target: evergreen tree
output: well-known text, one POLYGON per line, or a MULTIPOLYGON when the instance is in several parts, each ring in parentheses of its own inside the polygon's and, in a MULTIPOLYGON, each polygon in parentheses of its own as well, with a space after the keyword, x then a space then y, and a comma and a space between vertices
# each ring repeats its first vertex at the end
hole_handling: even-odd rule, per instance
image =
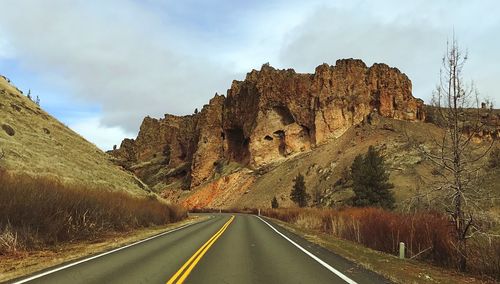
POLYGON ((274 210, 275 209, 279 207, 279 204, 276 198, 277 197, 273 197, 272 201, 271 202, 271 206, 274 210))
POLYGON ((304 180, 304 176, 300 173, 294 180, 294 185, 291 192, 290 197, 292 201, 296 203, 299 207, 303 207, 307 206, 307 203, 310 198, 309 194, 307 194, 304 180))
POLYGON ((366 155, 358 155, 354 160, 351 167, 351 172, 353 183, 353 188, 355 195, 352 200, 354 206, 375 206, 393 210, 395 201, 392 190, 390 191, 394 186, 388 182, 389 178, 389 174, 386 169, 383 158, 377 150, 372 146, 370 146, 366 155))

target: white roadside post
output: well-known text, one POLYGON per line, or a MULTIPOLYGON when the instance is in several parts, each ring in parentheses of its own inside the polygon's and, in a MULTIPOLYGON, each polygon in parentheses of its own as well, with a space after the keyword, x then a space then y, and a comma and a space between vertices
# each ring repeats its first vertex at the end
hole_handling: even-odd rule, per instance
POLYGON ((405 257, 405 246, 404 242, 400 242, 399 247, 399 257, 400 259, 404 259, 405 257))
POLYGON ((261 216, 261 211, 259 207, 258 212, 258 216, 261 216))

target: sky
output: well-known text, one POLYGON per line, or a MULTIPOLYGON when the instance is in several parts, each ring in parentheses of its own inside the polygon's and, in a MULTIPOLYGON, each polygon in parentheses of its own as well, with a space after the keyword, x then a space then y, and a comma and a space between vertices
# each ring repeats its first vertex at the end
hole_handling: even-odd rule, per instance
POLYGON ((246 73, 268 62, 276 68, 293 68, 298 72, 313 73, 316 66, 325 63, 333 65, 339 58, 360 58, 367 64, 384 63, 397 68, 408 75, 413 84, 413 95, 429 102, 439 78, 439 72, 447 41, 455 34, 460 46, 469 53, 464 72, 465 79, 473 81, 481 96, 500 105, 500 93, 494 86, 500 75, 500 1, 431 0, 399 1, 395 0, 295 1, 183 0, 0 0, 0 72, 22 90, 31 90, 32 96, 39 96, 44 109, 103 150, 110 149, 125 137, 135 138, 144 116, 161 117, 166 113, 185 115, 202 108, 215 93, 225 94, 232 81, 244 79, 246 73))

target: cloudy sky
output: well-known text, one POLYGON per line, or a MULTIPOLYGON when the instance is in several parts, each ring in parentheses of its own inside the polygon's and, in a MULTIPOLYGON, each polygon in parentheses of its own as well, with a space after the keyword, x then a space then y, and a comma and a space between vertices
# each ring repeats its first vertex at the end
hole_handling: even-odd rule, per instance
POLYGON ((359 1, 355 0, 335 1, 276 1, 184 0, 0 0, 0 74, 7 76, 18 87, 40 97, 42 107, 102 149, 109 149, 126 137, 135 137, 143 116, 162 117, 164 113, 188 114, 201 107, 217 92, 225 94, 233 79, 243 79, 246 72, 267 62, 278 68, 293 68, 299 72, 314 72, 315 67, 324 62, 332 64, 339 58, 361 58, 369 65, 382 62, 397 67, 413 80, 414 95, 428 102, 439 76, 441 58, 446 48, 446 41, 455 33, 461 46, 470 53, 465 72, 465 77, 474 81, 481 94, 499 104, 500 96, 494 85, 500 76, 500 1, 431 0, 413 1, 359 1))

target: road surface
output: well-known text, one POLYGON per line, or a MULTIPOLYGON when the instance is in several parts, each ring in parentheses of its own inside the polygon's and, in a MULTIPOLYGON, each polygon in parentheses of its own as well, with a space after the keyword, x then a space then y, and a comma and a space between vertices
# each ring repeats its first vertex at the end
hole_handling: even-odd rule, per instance
POLYGON ((128 247, 49 269, 22 279, 17 279, 12 283, 68 283, 72 284, 87 283, 247 283, 371 283, 390 283, 382 277, 359 267, 355 264, 344 259, 287 231, 268 220, 251 215, 237 214, 211 214, 210 218, 204 221, 165 233, 161 235, 128 247))

